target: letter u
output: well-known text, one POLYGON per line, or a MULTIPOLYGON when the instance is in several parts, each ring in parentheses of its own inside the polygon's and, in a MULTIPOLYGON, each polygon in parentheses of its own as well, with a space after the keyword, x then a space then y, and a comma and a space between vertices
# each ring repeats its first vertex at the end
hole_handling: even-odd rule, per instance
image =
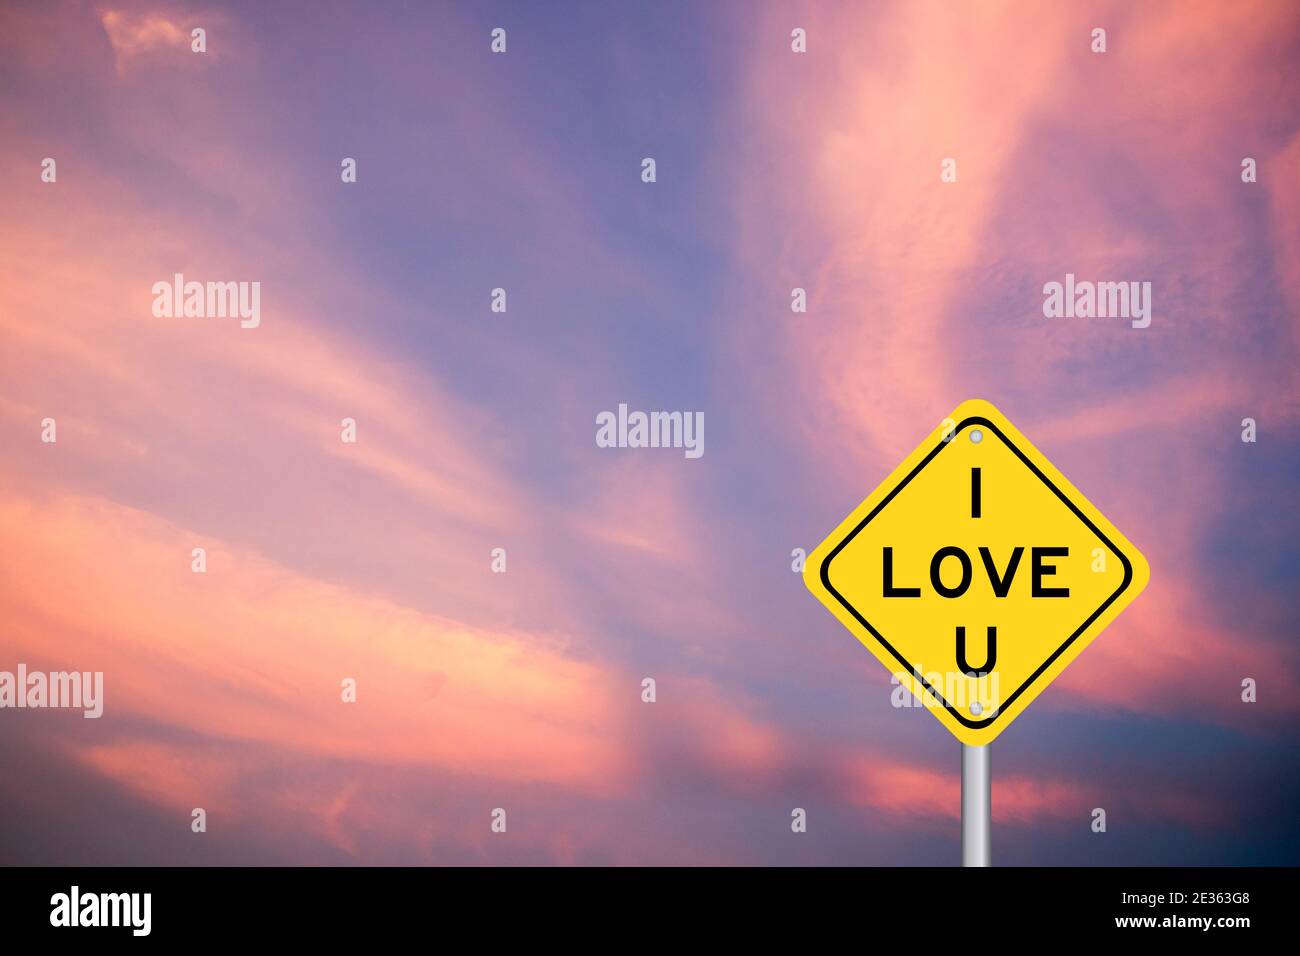
POLYGON ((956 657, 960 671, 970 677, 982 677, 991 671, 996 661, 996 651, 997 637, 996 626, 988 626, 987 633, 986 659, 978 669, 971 666, 966 659, 966 630, 964 626, 956 626, 956 657))

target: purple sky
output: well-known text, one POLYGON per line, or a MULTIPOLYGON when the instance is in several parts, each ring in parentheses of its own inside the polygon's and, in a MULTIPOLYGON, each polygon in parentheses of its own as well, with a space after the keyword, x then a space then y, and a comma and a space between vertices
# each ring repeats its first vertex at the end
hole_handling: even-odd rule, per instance
POLYGON ((1295 634, 1300 426, 1295 377, 1300 286, 1300 16, 1294 3, 906 4, 39 4, 0 9, 0 439, 0 666, 104 671, 105 713, 0 710, 0 863, 423 863, 946 864, 958 859, 958 745, 929 714, 892 707, 889 676, 791 573, 791 549, 812 549, 963 398, 991 400, 1146 554, 1149 588, 996 743, 994 860, 1037 864, 1300 863, 1300 659, 1295 634), (703 412, 706 453, 596 447, 595 416, 619 407, 703 412), (153 316, 151 286, 174 276, 261 283, 261 322, 153 316), (1153 321, 1043 317, 1043 285, 1066 277, 1152 283, 1153 321), (808 833, 790 832, 793 807, 808 810, 808 833), (508 833, 489 832, 495 807, 508 810, 508 833), (1090 832, 1094 807, 1107 809, 1108 833, 1090 832), (208 833, 190 832, 194 807, 208 811, 208 833), (807 313, 791 312, 792 288, 807 289, 807 313), (492 28, 507 30, 507 52, 490 52, 492 28), (357 421, 357 443, 339 441, 342 419, 357 421), (343 158, 357 159, 358 182, 341 182, 343 158), (1242 679, 1258 681, 1258 702, 1241 702, 1242 679), (642 678, 657 680, 657 702, 641 702, 642 678), (191 572, 192 548, 206 549, 207 572, 191 572), (792 29, 807 30, 807 53, 791 51, 792 29), (192 28, 206 29, 206 53, 191 52, 192 28))

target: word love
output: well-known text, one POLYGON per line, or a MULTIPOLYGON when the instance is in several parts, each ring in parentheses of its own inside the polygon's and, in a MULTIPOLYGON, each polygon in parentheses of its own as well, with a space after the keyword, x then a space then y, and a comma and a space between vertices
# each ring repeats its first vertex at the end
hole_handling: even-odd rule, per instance
MULTIPOLYGON (((971 586, 974 573, 972 558, 961 547, 945 546, 936 550, 929 564, 930 584, 936 594, 946 598, 957 598, 966 593, 971 586), (946 585, 943 578, 945 561, 951 568, 954 559, 960 570, 960 576, 954 585, 946 585)), ((1069 597, 1069 587, 1048 587, 1043 579, 1056 574, 1056 565, 1047 563, 1047 559, 1068 556, 1068 547, 1035 546, 1030 549, 1031 576, 1030 595, 1036 598, 1069 597)), ((989 548, 980 546, 977 551, 993 594, 999 598, 1007 598, 1025 551, 1024 547, 1018 546, 1013 549, 1005 567, 1000 570, 989 548)), ((889 598, 920 598, 922 593, 920 586, 897 586, 894 582, 893 547, 884 547, 882 556, 883 574, 883 596, 889 598)))

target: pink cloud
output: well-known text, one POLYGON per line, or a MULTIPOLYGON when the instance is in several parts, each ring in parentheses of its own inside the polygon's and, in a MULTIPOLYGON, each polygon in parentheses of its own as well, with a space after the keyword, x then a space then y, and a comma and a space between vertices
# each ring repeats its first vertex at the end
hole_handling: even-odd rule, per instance
POLYGON ((609 734, 611 695, 619 682, 595 665, 569 660, 533 636, 485 630, 402 608, 385 600, 297 575, 257 555, 239 551, 133 510, 91 499, 59 499, 40 504, 8 498, 0 509, 0 522, 13 546, 6 561, 2 599, 12 626, 0 646, 5 658, 105 671, 107 716, 134 714, 214 737, 263 742, 291 749, 367 760, 440 766, 458 772, 547 781, 603 792, 627 780, 616 738, 609 734), (198 540, 212 547, 206 575, 189 571, 189 547, 198 540), (357 704, 341 702, 341 682, 348 677, 358 682, 357 704))

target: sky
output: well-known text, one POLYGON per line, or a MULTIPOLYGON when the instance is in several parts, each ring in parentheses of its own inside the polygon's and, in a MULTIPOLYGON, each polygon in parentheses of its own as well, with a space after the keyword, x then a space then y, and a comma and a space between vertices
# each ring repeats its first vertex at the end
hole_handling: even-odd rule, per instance
POLYGON ((819 604, 791 569, 964 398, 989 399, 1144 553, 1149 587, 993 745, 994 862, 1047 865, 1300 864, 1300 648, 1297 644, 1300 274, 1300 9, 1292 3, 913 3, 4 4, 0 25, 0 669, 103 671, 104 716, 65 710, 0 710, 0 862, 12 864, 947 865, 959 860, 959 744, 924 710, 895 708, 888 672, 819 604), (1067 276, 1152 283, 1152 322, 1043 316, 1043 288, 1067 276), (703 412, 705 452, 597 447, 596 415, 618 408, 703 412), (200 281, 259 281, 261 320, 155 316, 153 285, 178 273, 200 281))

